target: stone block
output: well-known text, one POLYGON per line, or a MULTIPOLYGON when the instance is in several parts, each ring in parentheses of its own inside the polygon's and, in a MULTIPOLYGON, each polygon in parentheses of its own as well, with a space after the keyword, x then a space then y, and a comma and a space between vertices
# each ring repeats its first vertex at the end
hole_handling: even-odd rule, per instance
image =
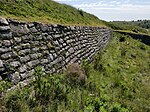
POLYGON ((12 56, 12 52, 8 52, 8 53, 3 54, 2 53, 1 58, 5 60, 11 58, 12 56))
POLYGON ((5 69, 3 63, 2 59, 1 61, 0 59, 0 72, 4 71, 5 69))
POLYGON ((0 48, 0 54, 4 53, 9 52, 11 51, 11 47, 7 48, 6 47, 4 48, 0 48))
POLYGON ((47 64, 49 62, 48 59, 41 59, 41 64, 47 64))
POLYGON ((26 64, 30 67, 28 68, 32 68, 38 65, 40 62, 39 60, 34 60, 29 62, 26 64))
POLYGON ((68 50, 71 54, 74 53, 74 49, 72 48, 71 48, 68 50))
POLYGON ((21 77, 20 79, 20 75, 19 72, 15 72, 15 73, 9 75, 8 77, 10 81, 16 84, 20 81, 21 77))
POLYGON ((8 39, 12 38, 12 32, 1 32, 0 34, 0 38, 8 39))
POLYGON ((7 47, 11 45, 11 41, 9 40, 3 40, 2 43, 2 45, 7 47))
POLYGON ((23 73, 27 71, 27 66, 26 65, 22 65, 19 69, 20 73, 23 73))
POLYGON ((25 79, 32 76, 34 74, 35 70, 33 69, 29 71, 28 71, 25 73, 20 74, 21 78, 24 79, 25 79))
POLYGON ((30 48, 30 44, 28 43, 24 44, 21 44, 22 48, 25 49, 29 49, 30 48))
POLYGON ((8 31, 10 31, 10 27, 8 26, 0 26, 0 30, 1 32, 6 31, 10 32, 8 31))
POLYGON ((29 55, 28 55, 24 57, 20 57, 20 59, 21 63, 25 63, 29 61, 30 61, 30 59, 29 55))
POLYGON ((30 28, 29 27, 30 32, 35 33, 39 31, 34 27, 30 28))
POLYGON ((37 59, 41 57, 42 55, 42 53, 33 53, 35 54, 30 54, 31 59, 37 59))
POLYGON ((0 81, 2 81, 2 77, 0 75, 0 81))
POLYGON ((0 17, 0 25, 9 25, 8 21, 4 18, 0 17))
POLYGON ((17 53, 20 55, 25 55, 30 54, 31 50, 29 49, 24 49, 26 50, 21 50, 17 53))
POLYGON ((14 36, 20 36, 26 34, 30 33, 29 32, 29 29, 28 29, 26 24, 21 24, 13 25, 15 24, 10 24, 11 31, 13 32, 14 36))
POLYGON ((15 62, 10 62, 10 64, 11 66, 17 68, 15 67, 20 67, 21 65, 22 64, 18 61, 13 61, 15 62))

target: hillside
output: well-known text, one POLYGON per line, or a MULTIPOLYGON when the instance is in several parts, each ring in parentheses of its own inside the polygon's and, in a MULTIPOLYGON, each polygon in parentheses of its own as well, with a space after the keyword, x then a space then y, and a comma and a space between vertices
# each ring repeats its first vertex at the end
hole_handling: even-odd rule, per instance
POLYGON ((138 35, 138 33, 142 34, 146 34, 150 35, 149 22, 148 20, 142 20, 144 21, 140 20, 138 21, 114 21, 107 23, 107 26, 110 27, 115 30, 121 30, 126 32, 137 33, 138 35))
POLYGON ((87 13, 83 11, 70 6, 64 4, 60 4, 51 0, 0 0, 0 16, 8 18, 12 18, 16 19, 30 22, 33 21, 47 23, 67 24, 76 25, 86 25, 101 26, 105 26, 104 22, 100 20, 95 16, 91 14, 87 13))
POLYGON ((115 23, 122 23, 128 25, 135 25, 146 29, 150 29, 150 20, 138 20, 136 21, 112 21, 115 23))
MULTIPOLYGON (((78 77, 67 77, 66 73, 68 72, 67 70, 60 74, 56 74, 52 75, 43 73, 41 66, 36 67, 33 76, 36 77, 30 84, 24 87, 19 86, 18 89, 7 92, 4 97, 1 97, 2 93, 14 85, 6 79, 0 81, 0 112, 150 112, 150 46, 146 45, 139 40, 135 40, 129 36, 113 32, 112 39, 106 49, 97 53, 91 63, 85 60, 84 59, 80 69, 82 69, 87 77, 86 81, 84 83, 79 81, 78 77)), ((8 18, 12 18, 24 21, 30 22, 34 21, 46 23, 53 23, 69 25, 79 25, 102 26, 106 26, 116 30, 129 31, 127 32, 150 34, 149 30, 146 29, 140 25, 132 24, 125 24, 122 22, 107 22, 100 20, 95 16, 74 8, 70 6, 64 4, 60 4, 53 1, 47 0, 0 0, 0 16, 8 18)))
MULTIPOLYGON (((0 100, 0 111, 27 112, 32 112, 30 111, 39 112, 59 112, 57 111, 66 112, 101 112, 150 112, 150 93, 150 64, 150 47, 144 44, 139 41, 132 39, 131 37, 115 33, 113 35, 113 39, 107 49, 97 54, 93 62, 89 64, 88 62, 84 61, 81 67, 84 69, 87 76, 87 80, 85 84, 81 83, 74 77, 70 78, 65 76, 65 73, 60 75, 52 75, 48 74, 43 76, 42 69, 41 67, 35 68, 36 71, 34 75, 37 76, 36 80, 26 87, 15 90, 7 93, 6 97, 0 100)), ((7 88, 11 85, 10 82, 4 81, 0 81, 0 89, 3 90, 7 88)))

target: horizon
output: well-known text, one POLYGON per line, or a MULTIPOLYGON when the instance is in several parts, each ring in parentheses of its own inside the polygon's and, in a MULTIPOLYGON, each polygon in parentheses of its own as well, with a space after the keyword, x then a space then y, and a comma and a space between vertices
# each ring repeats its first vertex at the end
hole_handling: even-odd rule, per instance
POLYGON ((93 14, 99 18, 100 19, 107 21, 130 21, 145 20, 149 20, 150 18, 150 1, 148 0, 114 0, 113 1, 109 0, 91 0, 93 1, 87 0, 54 0, 54 1, 65 4, 70 5, 78 9, 80 9, 91 14, 93 14))

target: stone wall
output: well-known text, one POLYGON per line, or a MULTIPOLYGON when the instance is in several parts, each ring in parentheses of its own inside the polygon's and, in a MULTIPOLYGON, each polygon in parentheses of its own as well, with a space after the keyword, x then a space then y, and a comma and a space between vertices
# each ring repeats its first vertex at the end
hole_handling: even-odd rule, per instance
POLYGON ((60 73, 62 69, 66 67, 70 63, 75 63, 73 62, 81 63, 81 60, 86 59, 92 59, 93 55, 98 51, 106 46, 109 41, 111 37, 111 30, 101 27, 76 26, 68 26, 37 23, 38 22, 28 23, 20 22, 15 20, 0 18, 0 80, 7 78, 15 84, 18 84, 18 82, 23 81, 31 77, 34 72, 34 68, 40 64, 43 68, 44 73, 60 73))

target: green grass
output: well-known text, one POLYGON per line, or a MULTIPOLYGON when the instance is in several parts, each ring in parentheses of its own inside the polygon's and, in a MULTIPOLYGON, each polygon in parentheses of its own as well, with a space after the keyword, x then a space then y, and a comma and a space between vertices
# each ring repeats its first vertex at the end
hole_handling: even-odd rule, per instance
POLYGON ((107 48, 107 49, 101 52, 96 55, 94 61, 90 64, 84 61, 82 66, 86 72, 88 77, 86 83, 82 84, 79 82, 68 83, 68 78, 63 75, 50 75, 42 76, 42 72, 40 67, 36 68, 35 71, 36 81, 35 81, 26 87, 15 90, 7 93, 5 97, 1 101, 1 106, 2 110, 17 112, 21 111, 23 112, 27 112, 31 111, 40 112, 44 111, 53 112, 100 112, 98 111, 105 112, 150 112, 150 82, 150 47, 144 44, 139 41, 132 39, 131 37, 115 33, 113 35, 113 39, 107 48))
POLYGON ((125 21, 120 21, 116 22, 110 22, 106 23, 107 26, 115 30, 122 30, 122 31, 134 33, 139 34, 146 34, 150 35, 150 29, 143 28, 135 24, 132 24, 125 21))
POLYGON ((101 26, 105 26, 104 21, 103 21, 99 19, 95 16, 91 14, 87 13, 83 11, 70 6, 65 4, 60 4, 51 0, 1 0, 0 3, 0 16, 8 18, 13 18, 19 20, 30 22, 34 21, 38 22, 49 23, 53 23, 69 25, 86 25, 101 26))

